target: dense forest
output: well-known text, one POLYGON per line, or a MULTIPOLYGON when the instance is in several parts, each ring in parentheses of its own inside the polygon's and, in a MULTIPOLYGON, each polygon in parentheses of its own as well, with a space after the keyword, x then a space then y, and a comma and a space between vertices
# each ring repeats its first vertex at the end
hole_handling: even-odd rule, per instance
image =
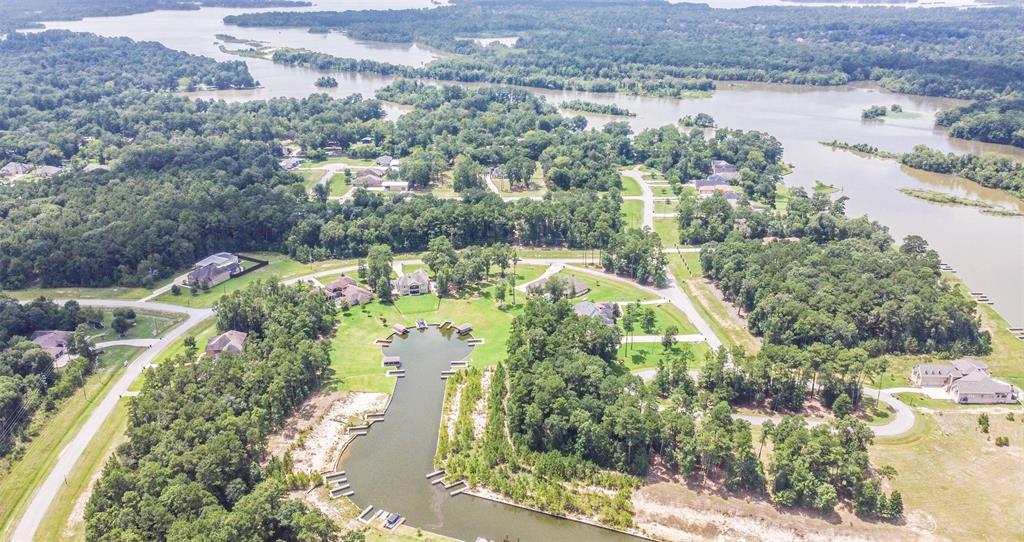
MULTIPOLYGON (((860 348, 872 356, 888 353, 946 353, 951 355, 984 354, 990 349, 988 333, 981 330, 974 303, 964 298, 940 277, 938 255, 919 237, 909 237, 897 248, 885 228, 864 219, 846 219, 841 206, 797 195, 789 206, 811 207, 814 211, 768 225, 767 233, 757 225, 730 230, 723 240, 709 243, 700 252, 705 275, 714 280, 730 300, 747 313, 750 329, 771 344, 809 347, 818 344, 860 348), (774 241, 768 236, 799 237, 795 240, 774 241)), ((705 214, 702 206, 714 207, 717 217, 723 213, 721 198, 710 198, 699 203, 693 217, 705 214)), ((684 216, 684 227, 692 227, 696 221, 684 216)))
POLYGON ((1024 98, 1012 97, 1010 98, 982 101, 964 106, 941 111, 937 115, 937 124, 950 127, 950 136, 1011 145, 1024 148, 1024 98))
POLYGON ((18 441, 27 437, 23 433, 35 412, 42 408, 48 410, 54 408, 58 400, 74 392, 82 382, 82 377, 88 375, 94 368, 96 356, 88 340, 86 329, 76 331, 86 320, 95 320, 96 316, 70 300, 61 306, 42 298, 23 304, 11 298, 0 296, 0 457, 5 456, 18 441), (40 347, 29 340, 33 331, 56 330, 74 331, 68 341, 69 351, 79 356, 60 369, 54 368, 54 359, 40 347))
POLYGON ((316 340, 334 327, 335 307, 321 293, 303 284, 288 286, 259 281, 222 299, 216 306, 219 330, 236 329, 249 333, 242 354, 197 357, 199 345, 187 345, 184 353, 149 370, 143 388, 130 409, 126 443, 119 447, 98 481, 85 510, 87 540, 264 540, 303 541, 332 539, 337 528, 325 515, 289 498, 283 474, 261 468, 266 438, 324 380, 330 363, 328 344, 316 340))
MULTIPOLYGON (((430 10, 256 13, 225 17, 225 23, 244 26, 277 26, 337 28, 358 39, 423 43, 455 54, 417 69, 363 63, 350 59, 332 59, 331 68, 392 73, 461 81, 479 81, 549 88, 679 95, 688 91, 713 89, 710 79, 833 85, 859 80, 876 80, 889 89, 906 93, 987 99, 1024 89, 1021 52, 1005 48, 1024 26, 1024 14, 1017 8, 900 10, 882 7, 755 7, 744 9, 712 9, 702 4, 672 4, 664 2, 541 0, 496 1, 478 0, 430 10), (513 48, 494 44, 486 47, 456 36, 514 35, 520 38, 513 48)), ((328 61, 323 57, 293 55, 278 61, 315 65, 328 61)))

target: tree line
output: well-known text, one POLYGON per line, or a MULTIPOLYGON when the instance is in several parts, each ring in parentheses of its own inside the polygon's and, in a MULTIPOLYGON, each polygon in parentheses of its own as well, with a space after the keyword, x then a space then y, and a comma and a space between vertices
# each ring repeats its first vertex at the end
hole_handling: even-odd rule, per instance
POLYGON ((967 139, 1011 145, 1024 148, 1024 100, 1019 94, 996 99, 981 101, 967 105, 939 111, 936 116, 936 124, 949 127, 951 136, 967 139))
POLYGON ((185 352, 149 370, 140 394, 134 399, 128 421, 127 442, 119 447, 104 469, 87 504, 85 514, 87 540, 153 540, 214 538, 226 540, 265 539, 294 541, 330 540, 338 530, 330 519, 297 500, 288 499, 284 472, 261 468, 268 433, 280 427, 291 411, 325 380, 330 363, 329 345, 316 339, 333 328, 336 310, 323 294, 304 284, 285 286, 269 281, 258 281, 221 299, 216 306, 218 331, 233 329, 248 332, 242 354, 199 357, 195 338, 187 338, 185 352))
MULTIPOLYGON (((519 0, 512 2, 465 2, 430 10, 252 13, 225 17, 225 23, 240 26, 336 28, 358 39, 430 45, 455 54, 419 68, 404 68, 406 74, 445 80, 476 81, 565 89, 677 95, 696 88, 711 90, 715 80, 744 80, 834 86, 858 80, 875 80, 888 89, 906 93, 986 99, 1021 90, 1024 79, 1017 57, 1006 53, 1004 44, 1014 39, 1024 21, 1021 11, 1006 6, 983 11, 939 9, 922 12, 873 7, 753 7, 741 10, 713 9, 705 5, 660 2, 519 0), (500 45, 483 46, 457 37, 512 34, 519 38, 512 48, 500 45)), ((358 63, 349 58, 337 62, 358 63)))

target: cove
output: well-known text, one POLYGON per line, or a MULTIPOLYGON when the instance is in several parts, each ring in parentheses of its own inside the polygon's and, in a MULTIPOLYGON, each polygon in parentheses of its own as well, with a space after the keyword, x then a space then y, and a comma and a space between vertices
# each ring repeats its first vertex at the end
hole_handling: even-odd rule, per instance
POLYGON ((345 470, 354 495, 350 498, 361 509, 369 506, 406 516, 406 525, 464 540, 474 540, 479 537, 500 541, 504 538, 522 541, 555 541, 636 542, 641 538, 464 494, 452 497, 442 488, 429 482, 425 476, 434 470, 433 459, 437 444, 445 385, 440 373, 450 368, 450 362, 470 357, 472 346, 449 330, 430 326, 423 330, 410 330, 406 336, 395 336, 391 345, 383 348, 383 355, 400 357, 406 376, 398 379, 384 421, 373 424, 367 435, 356 439, 342 456, 339 468, 345 470))

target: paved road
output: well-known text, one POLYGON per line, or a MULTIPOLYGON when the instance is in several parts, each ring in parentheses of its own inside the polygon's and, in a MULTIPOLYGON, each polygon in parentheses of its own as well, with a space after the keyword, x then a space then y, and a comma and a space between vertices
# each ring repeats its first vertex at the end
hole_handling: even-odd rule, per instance
POLYGON ((123 346, 144 347, 146 348, 154 346, 160 343, 160 339, 156 338, 141 338, 139 339, 124 339, 100 342, 95 344, 96 349, 101 349, 116 346, 123 346))
MULTIPOLYGON (((31 541, 40 523, 67 477, 85 449, 131 384, 168 344, 180 337, 201 321, 214 315, 212 309, 189 308, 166 304, 138 301, 84 299, 76 301, 81 305, 106 308, 127 307, 152 311, 172 312, 187 314, 187 320, 154 342, 129 365, 122 376, 94 409, 79 431, 60 453, 57 461, 45 480, 35 492, 24 514, 20 519, 13 534, 13 541, 31 541)), ((123 343, 129 341, 109 341, 113 343, 123 343)), ((59 305, 65 300, 55 300, 59 305)))

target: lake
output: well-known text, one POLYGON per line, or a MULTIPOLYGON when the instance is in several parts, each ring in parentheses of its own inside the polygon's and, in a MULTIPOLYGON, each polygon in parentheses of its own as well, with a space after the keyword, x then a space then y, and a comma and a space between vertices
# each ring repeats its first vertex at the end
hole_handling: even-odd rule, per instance
MULTIPOLYGON (((909 151, 917 143, 951 152, 1000 152, 1024 161, 1023 149, 948 138, 947 130, 933 126, 935 112, 962 103, 956 100, 895 94, 867 84, 826 87, 721 82, 711 98, 683 99, 533 89, 554 103, 577 98, 602 103, 615 103, 638 114, 628 120, 635 130, 673 123, 682 115, 709 112, 720 126, 766 131, 784 143, 786 161, 794 166, 794 172, 785 179, 787 185, 809 188, 818 180, 841 189, 836 195, 848 197, 847 210, 852 217, 865 214, 889 227, 896 239, 912 234, 922 235, 975 291, 985 292, 995 303, 995 308, 1014 325, 1024 325, 1024 218, 984 214, 975 208, 934 204, 902 194, 900 188, 935 190, 975 198, 1004 209, 1024 211, 1024 202, 1008 194, 953 177, 913 170, 892 162, 829 149, 818 142, 836 140, 852 143, 867 143, 888 151, 909 151), (906 111, 919 114, 879 121, 862 121, 859 113, 868 106, 898 104, 906 111)), ((272 46, 303 47, 335 55, 417 66, 437 58, 438 52, 412 44, 384 44, 354 40, 340 33, 311 34, 305 29, 265 29, 224 26, 223 16, 256 10, 206 8, 195 11, 168 11, 52 23, 46 26, 158 42, 173 48, 222 60, 240 58, 220 52, 214 36, 219 33, 266 42, 272 46)), ((275 64, 263 59, 244 59, 262 89, 192 93, 192 97, 240 100, 305 96, 318 91, 340 97, 356 93, 369 96, 393 79, 369 74, 331 73, 340 83, 336 89, 317 89, 313 83, 324 71, 275 64)), ((331 0, 308 9, 344 9, 430 7, 428 0, 331 0)), ((585 115, 596 127, 614 119, 597 115, 585 115)), ((409 109, 391 104, 386 109, 391 116, 409 109)))

